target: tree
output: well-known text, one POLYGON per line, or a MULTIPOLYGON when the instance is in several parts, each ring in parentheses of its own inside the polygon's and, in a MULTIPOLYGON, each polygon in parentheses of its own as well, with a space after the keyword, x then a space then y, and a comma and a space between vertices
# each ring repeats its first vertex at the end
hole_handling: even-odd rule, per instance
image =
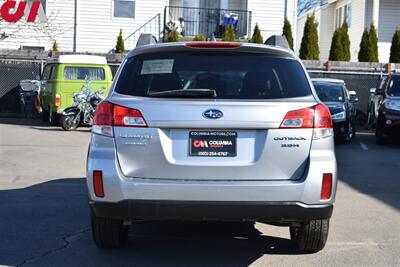
POLYGON ((358 54, 358 58, 359 62, 369 62, 370 48, 370 39, 368 30, 365 27, 360 44, 360 49, 358 54))
POLYGON ((351 44, 348 32, 348 25, 346 20, 345 20, 341 28, 342 35, 343 49, 343 61, 350 61, 351 59, 351 44))
POLYGON ((318 24, 315 20, 315 15, 313 14, 310 16, 308 16, 304 27, 304 31, 301 44, 300 51, 300 57, 301 59, 310 60, 319 60, 319 56, 320 50, 319 52, 318 37, 318 29, 317 31, 318 24))
POLYGON ((171 31, 167 36, 167 40, 165 41, 170 42, 178 42, 180 37, 180 36, 176 27, 171 30, 171 31))
POLYGON ((283 34, 286 38, 289 44, 290 49, 294 50, 293 49, 293 45, 294 46, 293 42, 293 38, 291 25, 288 19, 286 18, 284 19, 283 34))
POLYGON ((336 29, 333 35, 331 44, 329 56, 329 60, 334 61, 342 61, 344 60, 343 33, 339 27, 338 29, 336 29))
POLYGON ((392 63, 400 63, 400 29, 397 29, 394 34, 392 40, 391 48, 390 61, 392 63))
POLYGON ((351 57, 350 50, 350 41, 348 33, 348 29, 347 22, 345 21, 342 26, 341 28, 336 29, 333 35, 331 45, 329 57, 329 60, 336 61, 350 61, 351 57))
POLYGON ((264 43, 263 38, 261 34, 260 28, 259 28, 258 24, 256 24, 254 30, 252 38, 250 39, 250 43, 255 43, 262 44, 264 43))
POLYGON ((120 29, 120 32, 118 36, 116 45, 115 50, 116 53, 120 53, 121 54, 125 52, 125 48, 124 41, 122 34, 122 29, 120 29))
POLYGON ((376 29, 373 23, 371 23, 369 35, 370 41, 370 48, 371 46, 369 57, 369 61, 372 62, 379 62, 378 53, 378 39, 376 29))
POLYGON ((228 24, 225 28, 223 36, 223 39, 221 40, 231 42, 235 41, 236 37, 236 35, 235 33, 233 24, 228 24))

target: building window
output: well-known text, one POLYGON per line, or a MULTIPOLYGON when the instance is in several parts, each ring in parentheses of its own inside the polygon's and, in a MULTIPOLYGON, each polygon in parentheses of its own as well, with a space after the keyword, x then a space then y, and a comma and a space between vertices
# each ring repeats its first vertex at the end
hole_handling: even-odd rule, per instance
POLYGON ((114 7, 113 16, 117 18, 131 18, 131 19, 135 18, 135 1, 133 0, 114 0, 114 7))
POLYGON ((352 9, 351 2, 349 2, 349 3, 336 9, 335 14, 335 27, 338 28, 342 26, 345 20, 346 20, 349 28, 351 25, 352 9))

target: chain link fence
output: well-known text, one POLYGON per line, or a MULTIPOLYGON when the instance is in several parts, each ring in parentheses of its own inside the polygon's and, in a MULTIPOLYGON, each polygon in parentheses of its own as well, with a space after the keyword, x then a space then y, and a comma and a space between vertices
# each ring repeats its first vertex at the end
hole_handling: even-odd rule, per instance
POLYGON ((21 80, 25 80, 30 79, 34 80, 38 74, 40 74, 42 68, 43 62, 39 60, 6 60, 0 59, 0 113, 19 113, 20 109, 21 98, 20 93, 20 88, 19 84, 21 80))

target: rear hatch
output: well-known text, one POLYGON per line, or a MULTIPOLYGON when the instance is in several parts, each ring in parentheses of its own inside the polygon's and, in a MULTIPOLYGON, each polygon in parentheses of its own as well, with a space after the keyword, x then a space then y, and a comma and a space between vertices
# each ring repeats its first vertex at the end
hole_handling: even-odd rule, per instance
POLYGON ((194 50, 193 51, 170 53, 149 53, 130 58, 126 62, 117 81, 115 91, 109 100, 114 105, 114 117, 116 112, 123 117, 120 124, 114 126, 114 134, 118 160, 122 173, 127 177, 154 179, 259 181, 264 180, 296 180, 302 178, 306 171, 313 134, 313 127, 303 128, 296 124, 306 122, 306 118, 289 121, 288 127, 281 127, 284 120, 291 111, 303 109, 317 104, 311 92, 306 74, 297 60, 262 54, 243 53, 227 49, 222 51, 194 50))

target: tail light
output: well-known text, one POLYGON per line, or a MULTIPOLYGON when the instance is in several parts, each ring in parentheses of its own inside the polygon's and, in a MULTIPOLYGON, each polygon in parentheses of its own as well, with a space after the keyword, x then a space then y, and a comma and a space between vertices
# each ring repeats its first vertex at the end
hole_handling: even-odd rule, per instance
POLYGON ((111 102, 104 101, 99 104, 96 110, 94 118, 92 132, 108 136, 113 136, 113 126, 124 127, 147 127, 147 124, 143 116, 139 110, 121 106, 110 103, 111 102))
POLYGON ((55 106, 58 107, 61 105, 61 96, 58 94, 56 94, 55 99, 55 106))
POLYGON ((313 139, 318 139, 334 135, 333 134, 333 124, 330 113, 329 109, 325 105, 321 104, 317 104, 317 105, 298 110, 290 111, 287 113, 280 126, 281 129, 306 128, 314 128, 313 139))
POLYGON ((327 173, 323 174, 321 193, 321 200, 326 200, 330 199, 331 195, 332 187, 332 174, 330 173, 327 173))
POLYGON ((94 172, 93 170, 93 184, 94 192, 96 196, 97 197, 101 197, 101 198, 105 196, 104 191, 103 182, 103 178, 102 171, 95 170, 94 172))

